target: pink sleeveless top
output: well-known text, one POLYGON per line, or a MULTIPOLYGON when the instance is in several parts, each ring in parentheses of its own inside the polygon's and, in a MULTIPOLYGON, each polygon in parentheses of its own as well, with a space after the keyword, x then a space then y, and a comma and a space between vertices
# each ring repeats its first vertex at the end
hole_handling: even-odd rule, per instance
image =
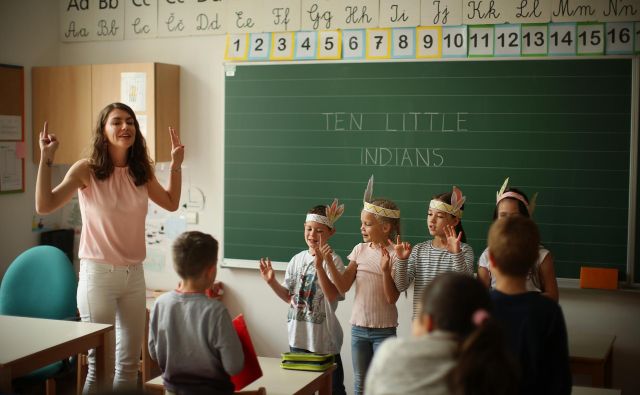
POLYGON ((136 186, 132 177, 128 171, 128 167, 115 167, 114 172, 105 180, 97 180, 91 171, 89 185, 79 191, 79 203, 82 219, 82 230, 79 247, 79 258, 115 265, 128 265, 140 263, 144 260, 146 255, 145 240, 145 222, 148 206, 148 193, 147 184, 136 186))

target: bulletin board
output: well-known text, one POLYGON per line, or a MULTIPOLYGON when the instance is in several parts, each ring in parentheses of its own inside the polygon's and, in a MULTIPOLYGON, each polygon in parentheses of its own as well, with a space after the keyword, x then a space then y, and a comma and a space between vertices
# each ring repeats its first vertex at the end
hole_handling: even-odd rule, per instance
POLYGON ((25 172, 25 157, 24 124, 25 120, 24 103, 24 70, 23 66, 6 65, 0 64, 0 186, 0 193, 9 193, 24 192, 25 188, 24 176, 25 172))

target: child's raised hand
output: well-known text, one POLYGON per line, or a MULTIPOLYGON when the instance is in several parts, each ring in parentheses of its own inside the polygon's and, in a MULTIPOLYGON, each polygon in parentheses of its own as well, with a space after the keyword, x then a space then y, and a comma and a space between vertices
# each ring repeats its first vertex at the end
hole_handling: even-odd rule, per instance
POLYGON ((451 253, 458 254, 461 250, 461 244, 462 232, 456 235, 455 227, 450 225, 446 225, 444 230, 447 242, 447 250, 451 253))
POLYGON ((386 246, 379 244, 379 249, 380 247, 382 257, 381 258, 381 266, 382 270, 386 272, 390 272, 391 268, 390 262, 391 258, 386 246))
POLYGON ((402 242, 400 238, 400 235, 397 235, 396 239, 396 243, 394 243, 390 240, 388 240, 388 243, 392 245, 395 251, 398 258, 404 260, 408 259, 410 255, 411 251, 411 247, 410 243, 406 242, 402 242))
POLYGON ((275 277, 274 276, 274 270, 273 270, 270 258, 260 258, 260 272, 263 279, 269 284, 274 281, 275 277))

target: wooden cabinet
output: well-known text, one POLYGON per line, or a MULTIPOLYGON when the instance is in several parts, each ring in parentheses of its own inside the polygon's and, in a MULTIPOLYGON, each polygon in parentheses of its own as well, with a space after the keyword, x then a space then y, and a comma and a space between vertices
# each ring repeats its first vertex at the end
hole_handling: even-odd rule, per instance
POLYGON ((171 141, 167 127, 172 126, 180 133, 179 66, 159 63, 138 63, 134 64, 115 64, 49 67, 36 67, 32 69, 32 96, 33 154, 34 162, 38 164, 40 155, 38 136, 46 119, 49 125, 49 131, 56 134, 60 141, 60 146, 56 154, 55 164, 71 164, 80 159, 87 156, 92 134, 97 122, 98 113, 109 103, 123 101, 121 91, 122 81, 128 77, 143 77, 144 83, 135 85, 135 89, 144 87, 143 91, 134 93, 141 99, 142 106, 134 110, 143 130, 151 158, 158 162, 170 161, 171 141))

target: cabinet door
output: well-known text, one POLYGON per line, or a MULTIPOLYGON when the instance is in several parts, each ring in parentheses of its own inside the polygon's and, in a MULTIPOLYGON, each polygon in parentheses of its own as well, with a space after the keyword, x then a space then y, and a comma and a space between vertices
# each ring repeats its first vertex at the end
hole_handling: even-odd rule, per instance
POLYGON ((34 163, 39 163, 40 158, 39 139, 39 134, 43 127, 44 121, 48 122, 49 133, 55 133, 60 143, 55 158, 55 164, 71 164, 85 156, 86 150, 89 145, 92 132, 91 113, 91 65, 83 66, 47 67, 33 67, 32 72, 32 105, 33 155, 34 163))

